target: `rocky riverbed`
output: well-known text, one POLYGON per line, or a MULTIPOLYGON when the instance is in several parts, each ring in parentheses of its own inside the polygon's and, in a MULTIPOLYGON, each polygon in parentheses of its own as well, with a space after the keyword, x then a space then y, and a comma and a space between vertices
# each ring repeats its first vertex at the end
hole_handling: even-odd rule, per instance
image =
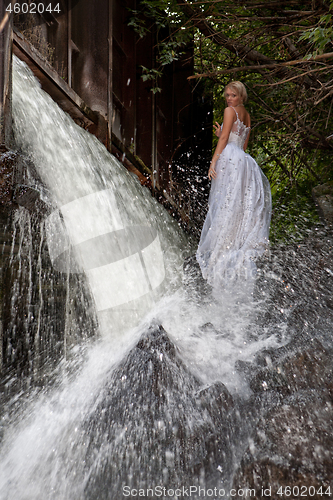
MULTIPOLYGON (((258 262, 258 276, 253 296, 254 303, 261 304, 253 313, 242 339, 250 344, 274 335, 275 344, 258 350, 251 360, 238 360, 233 367, 246 391, 232 390, 220 381, 204 383, 183 356, 179 345, 163 320, 152 322, 118 365, 106 369, 94 394, 87 394, 90 403, 63 424, 62 412, 69 414, 70 398, 64 403, 64 409, 56 414, 62 397, 55 396, 50 405, 61 423, 59 437, 55 433, 45 451, 33 450, 43 456, 30 466, 35 480, 41 477, 34 499, 46 498, 45 489, 52 477, 57 500, 65 498, 92 500, 119 498, 132 491, 147 493, 148 488, 163 484, 168 491, 181 487, 182 498, 186 498, 192 484, 191 498, 249 497, 273 499, 307 497, 321 499, 333 496, 333 376, 331 367, 333 352, 333 235, 329 223, 312 230, 302 242, 276 246, 258 262)), ((203 280, 194 257, 185 261, 183 289, 188 302, 202 306, 214 301, 210 288, 203 280)), ((25 465, 6 480, 0 494, 15 485, 8 498, 26 499, 24 484, 32 484, 25 465)), ((214 327, 214 321, 200 324, 201 338, 227 338, 229 331, 214 327)), ((33 191, 16 190, 16 197, 27 209, 36 202, 33 191)), ((5 176, 1 186, 2 198, 12 203, 13 195, 5 176)), ((13 464, 7 456, 13 444, 5 454, 0 471, 12 471, 13 464)), ((191 318, 184 313, 181 320, 191 329, 191 318)), ((29 424, 22 436, 30 436, 29 424)), ((34 431, 39 439, 40 428, 34 431)), ((13 159, 9 154, 9 168, 13 159)), ((161 490, 156 490, 154 499, 161 490)))
MULTIPOLYGON (((231 392, 220 382, 203 386, 184 363, 178 349, 162 325, 152 325, 121 365, 110 377, 96 404, 96 410, 82 427, 82 437, 89 428, 90 439, 84 463, 91 472, 86 491, 87 498, 107 499, 110 491, 117 496, 130 475, 129 491, 144 495, 151 484, 165 484, 169 491, 178 487, 183 499, 192 484, 192 498, 246 497, 279 499, 289 497, 329 498, 332 494, 333 464, 333 380, 332 372, 333 279, 332 234, 323 227, 305 241, 288 247, 276 248, 259 263, 259 276, 255 292, 256 301, 265 296, 267 307, 256 319, 257 326, 270 332, 285 326, 284 339, 279 346, 261 349, 251 362, 237 361, 236 369, 250 389, 247 397, 231 392)), ((209 295, 210 289, 202 280, 194 258, 185 263, 185 282, 190 300, 209 295)), ((251 325, 247 336, 251 341, 251 325)))

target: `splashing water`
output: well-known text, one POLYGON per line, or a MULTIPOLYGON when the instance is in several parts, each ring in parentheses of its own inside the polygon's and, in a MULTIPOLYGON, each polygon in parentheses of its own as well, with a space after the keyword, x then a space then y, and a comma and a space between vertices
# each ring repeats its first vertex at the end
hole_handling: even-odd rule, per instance
MULTIPOLYGON (((138 323, 139 319, 150 310, 149 317, 159 316, 174 340, 180 342, 190 340, 193 356, 196 352, 206 352, 207 362, 216 348, 216 342, 222 339, 224 355, 228 358, 237 345, 247 350, 242 338, 251 315, 251 303, 243 303, 243 314, 239 316, 239 302, 228 294, 220 302, 210 301, 198 305, 197 301, 187 301, 181 290, 172 296, 172 291, 179 288, 184 260, 193 250, 191 243, 175 222, 147 191, 105 148, 97 139, 75 124, 41 89, 26 65, 14 57, 13 74, 13 107, 15 138, 18 147, 32 159, 42 180, 52 194, 54 204, 59 207, 44 222, 50 256, 54 266, 62 271, 79 271, 83 268, 87 275, 95 300, 102 335, 113 337, 138 323), (204 336, 206 347, 203 351, 197 344, 203 336, 199 335, 194 343, 192 334, 209 322, 222 334, 217 339, 214 329, 211 340, 211 347, 207 349, 207 341, 210 335, 209 326, 204 336), (154 303, 163 296, 169 297, 153 307, 154 303), (69 260, 74 251, 75 260, 69 260)), ((242 349, 238 349, 238 354, 242 356, 242 349)))
MULTIPOLYGON (((188 481, 198 477, 197 484, 209 484, 197 464, 206 458, 200 443, 217 425, 210 413, 200 413, 193 393, 199 394, 209 384, 225 384, 230 392, 246 398, 249 390, 234 368, 237 360, 250 361, 262 347, 280 345, 286 341, 282 325, 275 321, 275 334, 255 325, 267 299, 256 302, 225 293, 218 302, 209 294, 197 293, 196 286, 183 279, 183 260, 193 252, 193 246, 175 222, 141 185, 117 161, 98 140, 72 122, 39 87, 33 76, 23 63, 14 58, 13 71, 13 111, 16 142, 21 151, 32 159, 44 184, 50 192, 55 209, 45 220, 45 232, 52 265, 61 272, 76 273, 85 272, 94 298, 102 338, 83 354, 78 347, 71 362, 63 361, 57 384, 43 391, 27 405, 14 422, 6 424, 0 458, 0 496, 2 500, 90 499, 119 498, 125 484, 150 486, 188 481), (170 346, 165 350, 148 342, 147 347, 138 347, 140 339, 155 323, 162 324, 176 350, 174 354, 170 346), (144 386, 152 376, 156 401, 145 400, 144 386), (190 466, 182 456, 187 441, 189 446, 190 466), (108 473, 112 479, 114 490, 110 490, 108 473), (148 437, 150 431, 157 442, 148 437), (132 411, 133 421, 127 420, 132 411)), ((234 457, 226 456, 222 467, 231 474, 234 457)))
POLYGON ((157 298, 177 282, 181 262, 180 253, 188 251, 189 245, 178 226, 139 183, 105 148, 98 140, 79 127, 53 103, 52 99, 40 89, 30 71, 18 60, 14 58, 13 89, 13 108, 15 137, 18 148, 32 159, 42 180, 51 192, 57 208, 47 219, 45 225, 50 256, 54 266, 62 271, 78 271, 82 269, 86 272, 95 301, 102 333, 106 335, 115 334, 137 323, 140 316, 150 309, 157 298), (70 262, 68 258, 70 251, 74 252, 75 260, 70 262))

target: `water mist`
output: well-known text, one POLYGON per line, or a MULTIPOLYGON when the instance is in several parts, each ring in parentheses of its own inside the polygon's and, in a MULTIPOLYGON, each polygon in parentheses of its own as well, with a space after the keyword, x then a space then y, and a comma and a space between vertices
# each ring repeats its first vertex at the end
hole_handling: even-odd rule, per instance
MULTIPOLYGON (((94 342, 87 340, 83 349, 73 346, 71 356, 59 363, 55 383, 45 386, 38 396, 29 398, 14 417, 5 411, 0 457, 0 497, 4 500, 92 500, 121 499, 128 493, 157 499, 165 486, 165 498, 186 497, 186 488, 192 486, 192 498, 213 498, 209 488, 216 488, 229 499, 235 473, 247 446, 253 455, 256 447, 251 436, 267 404, 278 405, 283 398, 269 391, 260 399, 257 395, 266 390, 266 378, 250 379, 252 362, 264 352, 257 365, 268 370, 275 363, 272 349, 284 347, 294 332, 305 334, 306 326, 294 320, 295 297, 285 284, 283 275, 268 254, 261 262, 255 294, 223 293, 216 299, 202 280, 194 261, 187 258, 196 252, 188 237, 151 195, 105 148, 98 140, 79 127, 43 92, 27 67, 14 57, 13 74, 13 116, 17 147, 32 160, 52 200, 52 211, 43 219, 43 229, 51 263, 55 270, 65 276, 84 275, 92 295, 99 326, 99 339, 94 342)), ((298 304, 307 295, 308 288, 298 290, 298 304)), ((330 319, 322 317, 321 331, 326 333, 330 319)), ((297 259, 290 266, 296 276, 297 259)), ((282 265, 285 255, 277 263, 282 265)))

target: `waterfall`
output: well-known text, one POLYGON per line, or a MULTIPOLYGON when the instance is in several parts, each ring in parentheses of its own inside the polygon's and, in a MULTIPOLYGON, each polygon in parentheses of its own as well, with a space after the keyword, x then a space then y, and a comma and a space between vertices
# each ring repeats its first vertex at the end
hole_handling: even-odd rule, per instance
MULTIPOLYGON (((230 390, 246 393, 246 388, 233 367, 238 358, 250 358, 267 343, 267 338, 248 343, 245 339, 253 308, 251 303, 243 303, 241 316, 238 301, 228 294, 217 304, 209 295, 200 296, 194 290, 191 297, 184 286, 183 261, 194 252, 193 244, 146 188, 116 160, 96 138, 75 124, 42 89, 26 65, 13 57, 13 116, 16 147, 34 164, 43 186, 39 196, 51 207, 41 224, 53 269, 65 276, 85 274, 94 301, 101 340, 87 351, 78 348, 70 358, 60 362, 57 384, 44 388, 38 397, 29 399, 22 407, 14 405, 18 412, 6 431, 0 458, 0 498, 23 500, 110 498, 110 489, 114 488, 111 498, 118 498, 124 485, 184 481, 184 477, 190 478, 200 457, 205 458, 204 444, 206 432, 222 425, 200 411, 201 391, 206 384, 227 383, 230 390), (162 324, 168 333, 168 340, 162 344, 157 334, 156 344, 148 339, 145 348, 135 350, 135 345, 150 326, 162 324), (131 415, 134 401, 143 390, 149 391, 151 384, 156 385, 154 403, 140 398, 133 423, 127 424, 125 415, 131 415), (112 467, 108 479, 114 486, 104 486, 103 471, 105 467, 112 467), (118 397, 107 404, 108 386, 118 397), (125 413, 119 421, 110 411, 125 413), (109 439, 103 443, 107 419, 109 439), (141 422, 145 415, 149 422, 145 422, 146 430, 141 422), (189 444, 182 438, 181 433, 188 436, 189 444), (155 447, 154 458, 150 449, 155 447)), ((232 467, 232 456, 228 453, 219 460, 227 471, 232 467)), ((20 217, 28 217, 22 208, 20 217)), ((13 419, 5 413, 4 421, 13 419)), ((268 343, 276 343, 273 335, 268 343)), ((28 283, 39 277, 31 276, 28 283)))
MULTIPOLYGON (((68 285, 70 277, 83 276, 89 286, 98 321, 100 336, 92 343, 88 334, 83 345, 72 345, 71 355, 62 357, 55 370, 52 384, 45 384, 37 392, 17 394, 5 405, 1 414, 0 483, 0 500, 117 500, 124 497, 179 498, 220 498, 235 498, 233 479, 245 452, 244 472, 251 459, 260 450, 258 442, 266 440, 265 411, 293 404, 284 399, 298 382, 299 371, 289 367, 283 373, 278 363, 287 343, 299 335, 307 349, 319 330, 322 343, 330 339, 332 319, 324 306, 330 295, 329 255, 331 244, 323 234, 323 280, 316 271, 315 284, 310 274, 301 282, 299 268, 309 273, 314 267, 309 249, 300 256, 307 264, 297 258, 295 248, 265 257, 258 267, 258 279, 253 297, 222 291, 218 301, 202 280, 194 262, 186 257, 194 253, 193 245, 177 224, 138 181, 115 159, 97 139, 79 127, 43 92, 27 66, 13 57, 13 114, 16 145, 34 164, 45 190, 41 189, 40 196, 51 207, 39 225, 54 271, 63 275, 68 285), (309 300, 309 290, 315 290, 315 300, 309 300), (257 441, 252 438, 258 424, 257 441), (291 382, 282 377, 289 373, 291 382), (282 394, 272 390, 277 386, 282 394)), ((22 208, 17 223, 21 228, 20 246, 32 244, 27 215, 22 208)), ((43 336, 42 307, 36 309, 38 338, 43 336)), ((32 271, 28 277, 28 289, 40 276, 32 271)), ((68 315, 69 284, 63 308, 68 315)), ((307 447, 316 450, 316 464, 320 457, 318 445, 307 447)), ((258 477, 250 468, 249 481, 258 477)), ((279 463, 289 465, 287 454, 279 463)), ((239 473, 243 487, 248 478, 239 473)), ((270 458, 275 460, 277 446, 270 458)))
POLYGON ((96 138, 75 124, 38 85, 30 71, 21 61, 14 57, 13 66, 13 111, 15 139, 18 148, 33 161, 43 182, 51 193, 56 208, 44 222, 51 260, 55 268, 64 272, 86 272, 94 298, 102 335, 116 335, 128 328, 137 324, 139 320, 167 290, 176 285, 182 260, 189 251, 189 242, 177 224, 157 202, 146 188, 116 160, 96 138))

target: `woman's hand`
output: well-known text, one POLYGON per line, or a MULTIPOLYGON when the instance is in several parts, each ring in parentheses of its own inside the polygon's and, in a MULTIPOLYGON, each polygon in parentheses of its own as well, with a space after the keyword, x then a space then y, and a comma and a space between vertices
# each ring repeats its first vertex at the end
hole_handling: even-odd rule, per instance
POLYGON ((219 125, 216 121, 216 125, 214 125, 216 135, 220 136, 219 137, 218 143, 215 149, 210 166, 208 173, 208 179, 216 179, 217 175, 216 170, 216 165, 222 153, 228 142, 229 135, 233 124, 235 120, 235 111, 231 107, 227 107, 224 112, 223 125, 223 129, 218 130, 219 125))
POLYGON ((219 138, 221 134, 221 127, 218 122, 215 122, 215 124, 213 124, 215 135, 219 138))
POLYGON ((210 180, 215 179, 216 179, 217 175, 215 168, 215 165, 211 164, 208 172, 208 177, 210 180))

